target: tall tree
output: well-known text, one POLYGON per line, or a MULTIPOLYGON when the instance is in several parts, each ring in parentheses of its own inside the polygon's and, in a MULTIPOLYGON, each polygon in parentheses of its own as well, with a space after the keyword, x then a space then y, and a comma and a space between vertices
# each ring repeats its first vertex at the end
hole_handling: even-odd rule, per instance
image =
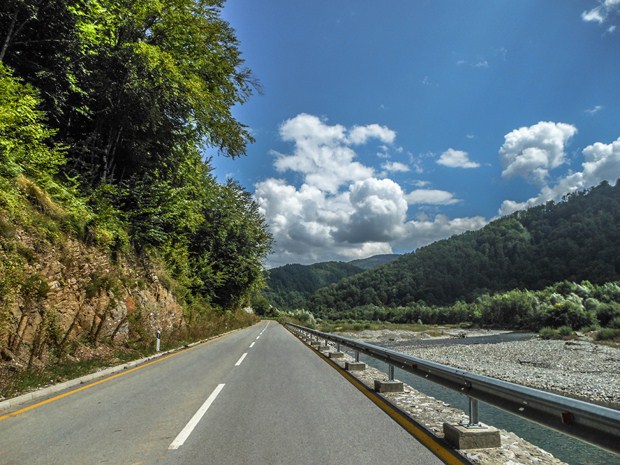
POLYGON ((53 123, 59 130, 58 137, 70 147, 71 168, 91 185, 124 178, 167 163, 174 154, 173 146, 188 141, 217 148, 221 153, 234 157, 241 155, 252 138, 248 130, 231 115, 231 108, 236 104, 245 102, 256 87, 251 72, 244 67, 234 30, 219 17, 223 0, 8 0, 0 5, 0 39, 3 59, 19 76, 40 89, 53 123))

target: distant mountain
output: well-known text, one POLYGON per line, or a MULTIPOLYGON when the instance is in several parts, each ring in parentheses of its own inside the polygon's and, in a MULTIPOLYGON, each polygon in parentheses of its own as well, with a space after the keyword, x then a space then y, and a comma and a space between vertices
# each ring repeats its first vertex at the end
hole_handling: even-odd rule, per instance
POLYGON ((308 298, 317 290, 346 278, 360 273, 365 270, 372 269, 395 260, 400 255, 390 254, 385 254, 347 262, 322 262, 310 265, 291 264, 269 270, 267 278, 268 288, 263 292, 270 304, 278 308, 287 309, 300 308, 304 306, 308 298))
POLYGON ((363 269, 348 263, 331 261, 318 263, 310 265, 291 264, 269 270, 266 281, 268 286, 263 293, 271 305, 281 309, 287 309, 302 308, 309 297, 318 289, 329 285, 347 277, 360 273, 363 269))
POLYGON ((382 255, 376 255, 368 258, 355 260, 348 262, 350 264, 364 270, 367 270, 379 267, 380 266, 392 262, 402 256, 398 254, 384 254, 382 255))
POLYGON ((589 280, 594 283, 601 283, 620 279, 620 182, 613 187, 604 182, 596 188, 566 196, 560 203, 551 202, 495 220, 477 232, 469 232, 430 244, 381 267, 349 277, 316 292, 306 305, 320 316, 337 316, 339 311, 366 305, 389 306, 407 306, 420 301, 436 305, 450 304, 458 300, 470 300, 486 292, 504 291, 516 288, 541 289, 553 283, 565 280, 576 281, 589 280))

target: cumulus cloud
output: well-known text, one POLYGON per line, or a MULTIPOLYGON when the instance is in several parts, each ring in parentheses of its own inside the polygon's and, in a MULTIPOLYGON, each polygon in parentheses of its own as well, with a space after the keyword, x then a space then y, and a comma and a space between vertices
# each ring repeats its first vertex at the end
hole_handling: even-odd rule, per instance
POLYGON ((350 186, 348 196, 352 212, 348 217, 334 232, 334 238, 339 242, 353 243, 353 244, 369 242, 389 242, 402 236, 408 205, 401 187, 389 178, 380 180, 371 178, 364 181, 359 181, 350 186))
MULTIPOLYGON (((309 263, 328 260, 350 260, 382 253, 392 253, 394 246, 410 250, 433 241, 470 229, 481 227, 485 221, 481 217, 449 219, 440 215, 433 219, 410 221, 407 216, 410 205, 420 204, 447 205, 458 201, 451 192, 421 188, 406 195, 400 185, 387 177, 381 179, 374 169, 359 162, 354 147, 373 142, 388 146, 395 141, 396 133, 387 127, 374 124, 349 128, 336 124, 331 124, 313 115, 301 114, 284 122, 280 127, 281 139, 294 145, 290 154, 275 153, 274 166, 279 173, 292 172, 296 174, 297 184, 288 179, 268 178, 255 185, 255 198, 275 239, 274 253, 269 258, 268 266, 276 266, 288 263, 309 263)), ((382 167, 386 172, 404 172, 409 169, 407 165, 397 162, 384 162, 382 167)))
POLYGON ((407 201, 411 204, 443 205, 448 205, 460 202, 460 200, 454 197, 454 194, 443 190, 425 189, 416 189, 406 196, 407 201))
POLYGON ((587 147, 582 152, 585 160, 582 164, 582 171, 571 173, 560 179, 554 186, 543 186, 538 195, 523 202, 509 200, 503 201, 498 214, 503 215, 542 204, 550 200, 558 201, 565 194, 585 189, 600 184, 603 180, 613 183, 620 178, 620 137, 616 141, 606 144, 598 142, 587 147))
MULTIPOLYGON (((369 129, 365 133, 363 127, 357 127, 352 130, 353 135, 348 137, 346 129, 340 125, 328 125, 315 116, 306 114, 301 114, 284 122, 280 128, 280 135, 284 141, 294 142, 295 150, 293 154, 284 154, 276 153, 275 167, 279 172, 292 171, 302 174, 308 184, 330 192, 336 192, 342 183, 365 179, 374 175, 374 170, 354 160, 356 154, 347 144, 350 138, 354 139, 357 145, 364 137, 366 141, 372 134, 377 134, 376 129, 369 129)), ((379 134, 380 140, 384 141, 379 134)))
POLYGON ((437 161, 438 164, 448 167, 455 168, 466 168, 464 169, 476 168, 480 166, 480 164, 469 160, 469 156, 467 152, 456 150, 451 148, 444 152, 443 152, 437 161))
POLYGON ((550 170, 558 167, 565 162, 565 155, 564 148, 577 131, 576 127, 569 124, 550 122, 540 122, 535 125, 514 130, 505 135, 505 141, 499 152, 504 168, 501 176, 509 178, 518 176, 540 184, 545 183, 550 170))

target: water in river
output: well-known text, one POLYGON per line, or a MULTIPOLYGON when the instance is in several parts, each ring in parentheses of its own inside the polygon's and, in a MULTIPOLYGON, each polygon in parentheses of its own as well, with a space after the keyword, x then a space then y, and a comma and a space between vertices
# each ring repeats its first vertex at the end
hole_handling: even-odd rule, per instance
MULTIPOLYGON (((620 465, 620 456, 524 419, 487 404, 480 402, 479 407, 480 418, 483 422, 505 430, 513 432, 519 436, 549 452, 559 459, 571 465, 620 465)), ((397 369, 394 376, 419 391, 448 403, 467 412, 468 408, 468 398, 459 392, 449 389, 412 374, 397 369)), ((398 351, 400 346, 406 345, 451 344, 497 343, 531 338, 532 334, 514 333, 508 333, 503 335, 463 338, 456 338, 448 340, 419 340, 378 344, 398 351)), ((380 370, 387 371, 386 364, 368 357, 361 357, 362 361, 380 370)))

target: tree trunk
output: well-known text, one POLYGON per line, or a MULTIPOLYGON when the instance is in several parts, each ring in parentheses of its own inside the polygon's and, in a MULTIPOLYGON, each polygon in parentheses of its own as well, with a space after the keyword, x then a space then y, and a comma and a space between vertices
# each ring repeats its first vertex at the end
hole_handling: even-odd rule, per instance
POLYGON ((0 62, 3 62, 5 56, 9 45, 12 39, 14 30, 18 15, 16 10, 14 14, 6 36, 1 50, 0 51, 0 62))

